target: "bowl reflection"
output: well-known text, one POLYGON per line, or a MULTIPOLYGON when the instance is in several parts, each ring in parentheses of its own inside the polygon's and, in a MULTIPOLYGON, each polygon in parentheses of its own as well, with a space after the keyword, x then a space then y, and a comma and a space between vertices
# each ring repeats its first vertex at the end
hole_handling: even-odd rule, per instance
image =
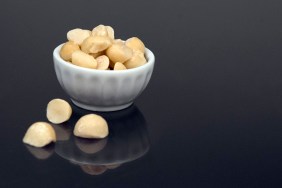
MULTIPOLYGON (((135 160, 143 156, 148 151, 150 147, 145 118, 137 107, 133 105, 125 110, 108 113, 97 113, 107 120, 109 127, 109 136, 104 139, 85 139, 76 137, 72 134, 67 141, 59 140, 55 145, 55 151, 58 155, 74 164, 79 165, 84 172, 91 175, 98 175, 103 173, 109 169, 114 169, 125 163, 135 160)), ((82 116, 91 112, 75 107, 73 108, 74 113, 69 123, 75 122, 82 116)))

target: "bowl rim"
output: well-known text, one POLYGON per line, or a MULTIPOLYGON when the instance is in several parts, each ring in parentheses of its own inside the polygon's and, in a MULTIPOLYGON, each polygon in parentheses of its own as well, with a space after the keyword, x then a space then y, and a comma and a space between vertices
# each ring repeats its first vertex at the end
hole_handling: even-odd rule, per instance
POLYGON ((153 66, 155 61, 155 57, 153 53, 150 49, 146 48, 145 49, 145 56, 147 60, 147 63, 141 66, 135 68, 117 71, 101 70, 87 68, 78 66, 64 60, 60 57, 59 52, 61 48, 65 43, 62 43, 55 48, 53 52, 53 58, 57 60, 58 61, 54 61, 54 63, 58 62, 63 65, 69 68, 74 69, 80 71, 84 71, 89 73, 93 73, 112 74, 124 74, 132 72, 142 71, 148 68, 149 67, 153 66))

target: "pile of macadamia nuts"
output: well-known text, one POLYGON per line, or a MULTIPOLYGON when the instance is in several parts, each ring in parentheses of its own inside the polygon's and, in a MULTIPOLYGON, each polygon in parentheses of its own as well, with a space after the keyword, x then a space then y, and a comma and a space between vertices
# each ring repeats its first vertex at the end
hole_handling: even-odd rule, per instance
POLYGON ((80 29, 79 28, 71 30, 67 33, 67 37, 68 41, 61 47, 60 54, 61 58, 73 64, 78 66, 92 69, 103 70, 123 70, 135 68, 144 65, 147 61, 144 54, 145 52, 145 45, 139 38, 135 37, 130 38, 125 41, 119 39, 115 39, 114 30, 111 26, 99 25, 92 30, 93 31, 88 30, 80 29))
MULTIPOLYGON (((88 138, 101 139, 107 137, 109 133, 107 121, 102 117, 96 114, 88 114, 83 116, 79 119, 75 125, 73 132, 75 136, 83 138, 88 138)), ((36 147, 43 147, 57 140, 56 133, 52 125, 46 122, 35 122, 27 130, 23 139, 23 143, 36 147)), ((51 123, 56 124, 60 124, 64 122, 69 120, 72 114, 72 109, 70 105, 67 101, 60 99, 53 99, 48 103, 46 113, 47 118, 51 123)))

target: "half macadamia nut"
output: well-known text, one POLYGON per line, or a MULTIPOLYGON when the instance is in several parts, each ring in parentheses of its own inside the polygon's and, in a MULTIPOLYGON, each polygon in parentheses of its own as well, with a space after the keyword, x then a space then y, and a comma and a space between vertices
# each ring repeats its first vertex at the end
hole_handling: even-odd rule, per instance
POLYGON ((30 126, 24 136, 23 141, 26 144, 28 144, 35 147, 43 147, 51 143, 56 141, 56 135, 54 130, 52 126, 49 124, 45 122, 36 122, 30 126))
POLYGON ((122 63, 128 60, 133 56, 133 52, 132 49, 123 44, 119 43, 116 43, 114 44, 106 50, 106 54, 112 62, 118 62, 122 63))
POLYGON ((84 40, 91 35, 91 31, 87 30, 79 29, 81 28, 75 28, 77 29, 70 30, 67 34, 67 39, 70 41, 74 42, 76 44, 81 45, 84 40))
POLYGON ((62 47, 60 51, 60 54, 61 58, 65 60, 66 61, 71 61, 72 53, 76 51, 80 50, 80 49, 79 45, 78 45, 71 41, 67 42, 66 42, 62 47))
POLYGON ((74 128, 74 135, 79 137, 86 138, 104 138, 109 135, 108 125, 105 119, 102 117, 98 115, 94 114, 89 114, 80 118, 77 122, 74 128))
POLYGON ((69 120, 71 116, 72 112, 72 109, 69 103, 64 100, 60 99, 54 99, 50 101, 47 106, 46 115, 48 120, 53 123, 58 124, 62 123, 69 120))
POLYGON ((81 51, 75 51, 72 55, 72 63, 75 65, 87 68, 96 69, 97 67, 97 62, 94 57, 88 54, 81 51))

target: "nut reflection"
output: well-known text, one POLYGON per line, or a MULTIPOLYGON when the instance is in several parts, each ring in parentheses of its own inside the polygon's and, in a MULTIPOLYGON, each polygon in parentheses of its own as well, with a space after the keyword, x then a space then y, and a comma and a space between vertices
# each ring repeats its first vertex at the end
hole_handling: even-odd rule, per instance
MULTIPOLYGON (((123 163, 127 163, 135 160, 145 155, 149 149, 150 145, 147 131, 145 119, 137 107, 133 105, 127 109, 115 112, 107 113, 97 113, 107 120, 109 127, 109 136, 105 139, 100 140, 96 139, 88 139, 78 138, 73 135, 70 136, 69 140, 65 141, 59 141, 56 143, 55 152, 64 159, 68 160, 77 165, 79 165, 82 171, 90 175, 99 175, 104 173, 108 170, 112 170, 120 167, 123 163)), ((75 122, 82 116, 90 112, 74 107, 74 111, 71 122, 75 122)))
POLYGON ((83 171, 84 172, 90 175, 100 175, 104 173, 107 169, 105 166, 101 166, 87 165, 82 165, 80 166, 83 171))
POLYGON ((104 148, 106 146, 107 142, 107 138, 106 138, 99 140, 78 138, 74 138, 76 146, 83 152, 87 154, 93 154, 98 152, 104 148))
POLYGON ((49 145, 43 148, 39 148, 27 145, 25 145, 28 151, 36 158, 40 160, 45 160, 49 158, 53 153, 54 151, 54 147, 52 143, 51 145, 49 145))

